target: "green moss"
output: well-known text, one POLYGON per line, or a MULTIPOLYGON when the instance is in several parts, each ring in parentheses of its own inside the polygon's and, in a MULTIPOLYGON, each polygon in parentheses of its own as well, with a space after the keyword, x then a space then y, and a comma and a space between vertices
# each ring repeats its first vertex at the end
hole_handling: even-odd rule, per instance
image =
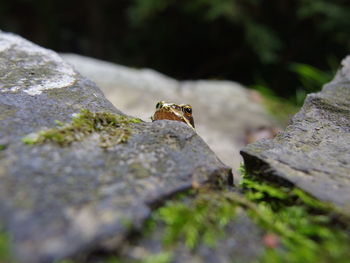
POLYGON ((346 262, 350 257, 350 238, 346 233, 349 227, 340 223, 334 215, 334 209, 331 205, 319 201, 297 188, 282 187, 278 185, 264 180, 256 176, 251 176, 246 173, 244 169, 241 169, 242 175, 241 185, 247 199, 247 207, 250 215, 265 229, 278 235, 283 249, 277 247, 267 249, 266 253, 260 262, 285 262, 289 263, 306 262, 346 262))
POLYGON ((132 228, 133 224, 130 218, 122 216, 121 217, 120 222, 123 227, 127 230, 130 230, 132 228))
POLYGON ((15 261, 12 256, 10 246, 10 242, 8 234, 2 230, 0 229, 0 262, 12 263, 16 262, 15 261))
MULTIPOLYGON (((169 252, 161 252, 159 253, 145 253, 144 257, 141 259, 129 259, 131 258, 126 259, 118 256, 110 256, 102 260, 97 261, 100 263, 168 263, 172 262, 173 257, 173 253, 169 252)), ((56 263, 82 263, 82 261, 77 261, 67 259, 66 259, 55 262, 56 263)))
POLYGON ((147 256, 144 260, 143 260, 138 263, 169 263, 171 262, 173 258, 173 254, 168 252, 161 252, 157 254, 152 254, 147 256))
POLYGON ((196 248, 201 242, 210 247, 214 247, 217 239, 224 236, 225 227, 229 222, 235 218, 236 212, 236 206, 232 201, 232 197, 233 193, 216 191, 208 189, 203 189, 190 198, 187 196, 166 202, 166 204, 153 213, 152 218, 148 223, 148 228, 153 228, 157 225, 164 225, 163 242, 165 246, 169 246, 177 242, 183 242, 187 248, 192 249, 196 248))
POLYGON ((143 121, 141 119, 135 118, 129 118, 129 120, 128 118, 129 122, 134 123, 140 123, 143 121))
POLYGON ((168 263, 172 262, 173 256, 173 254, 168 252, 161 252, 159 253, 153 254, 149 254, 144 258, 140 260, 133 260, 129 259, 127 260, 117 257, 111 257, 105 260, 103 263, 168 263))
POLYGON ((80 113, 74 116, 71 123, 65 124, 59 121, 56 121, 57 128, 55 128, 44 130, 36 134, 31 134, 23 138, 22 141, 27 144, 30 145, 49 142, 55 143, 61 146, 66 146, 76 141, 80 141, 87 136, 95 132, 100 135, 100 146, 106 148, 117 144, 126 142, 131 134, 131 129, 129 126, 130 123, 140 123, 141 120, 120 115, 110 114, 112 113, 101 112, 93 113, 83 108, 80 113))
POLYGON ((7 145, 0 144, 0 151, 2 151, 6 149, 7 147, 7 145))

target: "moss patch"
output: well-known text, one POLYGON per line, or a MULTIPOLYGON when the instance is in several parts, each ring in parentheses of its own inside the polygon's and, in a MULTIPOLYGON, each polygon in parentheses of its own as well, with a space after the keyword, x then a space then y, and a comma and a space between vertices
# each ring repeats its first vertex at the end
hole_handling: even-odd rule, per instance
POLYGON ((7 145, 1 144, 0 145, 0 151, 2 151, 6 149, 7 147, 7 145))
POLYGON ((168 263, 172 262, 173 257, 172 253, 166 252, 160 252, 162 253, 151 254, 147 255, 144 259, 140 260, 132 260, 128 259, 128 260, 121 259, 117 257, 113 257, 109 258, 105 261, 102 263, 168 263))
POLYGON ((56 120, 57 127, 41 131, 38 133, 29 135, 23 138, 23 142, 30 145, 48 142, 52 142, 62 146, 66 146, 76 141, 80 141, 87 136, 95 132, 100 135, 100 147, 106 148, 117 144, 126 142, 131 134, 131 129, 129 125, 131 123, 140 123, 141 119, 131 118, 125 116, 102 112, 93 113, 86 109, 82 109, 80 113, 73 116, 71 123, 66 124, 56 120))
POLYGON ((152 229, 157 225, 164 225, 163 242, 166 247, 178 242, 184 243, 188 249, 195 249, 198 245, 202 243, 210 247, 214 247, 217 239, 223 237, 226 225, 236 217, 236 207, 234 200, 236 200, 236 193, 225 191, 223 192, 205 187, 205 188, 197 190, 197 192, 192 191, 190 195, 183 195, 175 200, 171 200, 167 202, 152 215, 152 219, 148 221, 148 227, 152 229))
MULTIPOLYGON (((168 263, 172 262, 173 258, 173 254, 169 252, 161 252, 159 253, 149 253, 142 259, 126 259, 116 256, 108 256, 110 257, 103 259, 105 260, 98 260, 95 262, 100 263, 168 263)), ((86 261, 79 261, 69 260, 65 259, 54 263, 79 263, 83 262, 85 263, 86 261)), ((96 261, 87 261, 90 263, 94 262, 96 261)))
POLYGON ((195 248, 202 244, 214 247, 218 238, 225 238, 225 226, 235 220, 238 209, 244 209, 248 214, 265 232, 262 242, 265 246, 265 253, 257 262, 265 263, 270 262, 304 263, 325 262, 347 262, 350 257, 350 246, 349 227, 330 204, 319 201, 298 188, 282 186, 276 183, 269 182, 256 176, 250 176, 242 169, 243 178, 240 185, 244 195, 225 189, 211 189, 206 187, 182 196, 166 203, 152 214, 152 218, 148 223, 148 228, 159 232, 159 225, 164 225, 163 238, 164 246, 169 250, 177 244, 183 243, 195 253, 195 248))
POLYGON ((274 183, 265 181, 261 178, 248 175, 243 168, 241 170, 243 177, 241 184, 247 200, 253 204, 248 207, 248 210, 253 219, 269 232, 274 232, 280 241, 276 246, 267 248, 265 255, 260 262, 288 262, 292 263, 303 262, 346 262, 350 257, 350 237, 346 234, 349 229, 347 225, 340 223, 339 218, 334 214, 334 210, 331 205, 318 201, 301 190, 297 188, 282 187, 274 183))
POLYGON ((12 256, 10 248, 10 242, 8 234, 0 228, 0 262, 12 263, 16 262, 15 261, 12 256))

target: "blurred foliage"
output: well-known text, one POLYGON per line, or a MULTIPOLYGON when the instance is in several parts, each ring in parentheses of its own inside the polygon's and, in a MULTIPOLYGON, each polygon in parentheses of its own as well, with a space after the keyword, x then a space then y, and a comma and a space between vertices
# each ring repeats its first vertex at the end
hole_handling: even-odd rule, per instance
MULTIPOLYGON (((200 26, 208 27, 208 38, 212 33, 209 28, 216 24, 229 25, 230 30, 225 31, 233 35, 223 34, 219 41, 224 41, 231 37, 243 44, 238 47, 233 43, 226 49, 227 57, 234 59, 238 58, 239 63, 226 62, 222 60, 232 71, 237 70, 238 64, 252 63, 252 69, 247 69, 253 77, 249 84, 257 84, 256 76, 267 81, 270 88, 280 94, 292 96, 291 101, 300 107, 307 93, 319 90, 324 83, 330 80, 335 71, 334 65, 330 71, 328 60, 336 54, 339 47, 343 50, 339 60, 348 52, 350 45, 350 4, 346 1, 339 0, 330 2, 325 0, 271 1, 267 4, 260 0, 195 0, 184 2, 180 2, 172 0, 134 0, 132 5, 129 9, 129 16, 134 25, 141 27, 156 20, 169 10, 176 10, 181 14, 186 14, 200 22, 200 26), (304 63, 292 63, 293 60, 303 61, 322 68, 332 73, 326 73, 304 63), (273 71, 280 73, 281 77, 274 75, 273 71), (241 57, 236 53, 242 52, 245 54, 241 57), (287 69, 291 69, 295 74, 291 74, 287 69), (277 81, 284 85, 277 85, 277 81), (291 92, 287 89, 296 90, 291 92)), ((225 77, 225 69, 219 77, 225 77)))
MULTIPOLYGON (((293 115, 299 110, 300 104, 295 103, 296 100, 294 96, 289 99, 282 98, 276 95, 272 90, 273 89, 268 88, 266 84, 257 84, 249 87, 256 90, 261 94, 263 98, 263 104, 270 115, 272 115, 277 121, 277 122, 283 126, 286 126, 293 115)), ((302 100, 305 98, 303 96, 302 100)), ((301 101, 301 105, 302 103, 304 101, 301 101)))
POLYGON ((310 65, 299 63, 292 63, 290 66, 290 70, 296 73, 300 82, 302 86, 298 87, 295 92, 295 96, 290 99, 298 106, 302 106, 302 105, 307 94, 309 93, 318 91, 323 85, 331 80, 335 73, 335 70, 326 72, 327 71, 322 71, 310 65))
POLYGON ((144 23, 146 23, 154 18, 166 9, 173 8, 179 9, 179 11, 201 21, 203 25, 217 21, 221 19, 231 25, 241 27, 245 32, 244 37, 246 41, 262 62, 269 63, 276 61, 277 57, 277 53, 281 45, 281 41, 274 32, 263 24, 256 23, 248 10, 256 8, 261 4, 261 0, 250 0, 246 1, 234 0, 197 0, 187 1, 180 3, 178 1, 170 0, 134 0, 134 4, 129 8, 129 16, 131 20, 135 25, 140 26, 144 23))
MULTIPOLYGON (((0 26, 2 30, 15 32, 41 45, 59 51, 76 53, 99 58, 134 67, 150 67, 179 79, 191 79, 206 78, 235 80, 247 85, 260 84, 261 79, 276 95, 288 98, 295 96, 295 102, 300 105, 300 101, 310 90, 310 86, 304 87, 304 79, 300 79, 301 70, 292 63, 309 65, 320 70, 333 73, 342 58, 346 56, 350 48, 350 2, 346 0, 271 0, 267 2, 260 0, 195 0, 187 1, 165 0, 102 0, 98 1, 88 0, 69 1, 65 0, 14 0, 0 2, 0 26), (331 66, 329 60, 335 61, 331 66)), ((312 91, 319 85, 323 81, 313 84, 312 91)))
POLYGON ((284 126, 288 123, 290 119, 299 109, 303 104, 307 94, 313 92, 319 91, 324 84, 330 82, 333 77, 336 73, 335 67, 333 67, 333 70, 325 71, 320 70, 310 65, 305 64, 301 63, 290 63, 289 70, 295 73, 296 77, 299 81, 299 85, 296 89, 294 95, 291 95, 287 98, 282 98, 277 95, 272 89, 268 87, 268 84, 260 80, 258 84, 249 87, 260 92, 264 99, 263 103, 270 114, 275 117, 278 122, 284 126))

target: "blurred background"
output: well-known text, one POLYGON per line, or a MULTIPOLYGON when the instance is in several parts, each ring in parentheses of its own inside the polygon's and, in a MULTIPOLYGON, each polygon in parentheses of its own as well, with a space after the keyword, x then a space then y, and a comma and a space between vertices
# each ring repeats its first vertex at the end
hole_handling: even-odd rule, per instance
POLYGON ((196 79, 233 80, 260 91, 266 96, 272 98, 283 98, 282 101, 297 106, 301 105, 306 94, 315 91, 332 78, 338 67, 341 60, 349 53, 350 43, 350 0, 269 0, 193 0, 189 1, 169 0, 99 0, 53 1, 43 0, 1 0, 0 5, 0 26, 2 30, 16 33, 42 46, 61 52, 75 53, 137 68, 148 67, 178 79, 196 79))

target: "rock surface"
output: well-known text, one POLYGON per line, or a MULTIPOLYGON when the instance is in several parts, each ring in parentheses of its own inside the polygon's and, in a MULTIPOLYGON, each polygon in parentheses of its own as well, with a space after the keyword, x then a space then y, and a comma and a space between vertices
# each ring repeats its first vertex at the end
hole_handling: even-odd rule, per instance
MULTIPOLYGON (((178 122, 166 121, 130 123, 129 130, 131 134, 127 142, 115 145, 105 149, 99 147, 99 134, 95 132, 65 147, 49 142, 30 146, 23 143, 21 138, 32 133, 37 133, 46 128, 55 127, 55 121, 70 122, 73 114, 78 113, 83 108, 96 112, 122 113, 109 102, 95 85, 77 73, 54 52, 41 48, 17 36, 0 31, 0 207, 0 222, 12 237, 16 256, 24 263, 50 262, 101 246, 104 241, 112 239, 114 246, 119 246, 131 228, 138 228, 149 214, 152 204, 182 190, 190 188, 192 184, 224 178, 230 175, 230 169, 221 162, 197 134, 185 124, 178 122)), ((139 100, 140 106, 146 102, 139 100)))
POLYGON ((342 66, 334 80, 324 86, 321 92, 308 95, 303 107, 300 112, 295 115, 290 125, 273 140, 263 140, 249 145, 241 152, 247 169, 251 172, 261 173, 270 179, 280 179, 296 185, 320 200, 331 202, 348 215, 350 215, 350 56, 343 61, 342 66))
POLYGON ((62 54, 63 58, 77 69, 82 74, 97 83, 109 100, 117 107, 126 113, 148 121, 154 112, 156 103, 161 100, 178 103, 187 103, 193 106, 196 131, 213 150, 224 163, 232 167, 234 171, 238 168, 242 159, 238 151, 245 146, 245 133, 249 130, 254 130, 264 127, 270 127, 276 125, 259 102, 253 99, 255 94, 237 83, 226 81, 180 81, 170 78, 150 69, 134 69, 94 59, 71 54, 62 54))

